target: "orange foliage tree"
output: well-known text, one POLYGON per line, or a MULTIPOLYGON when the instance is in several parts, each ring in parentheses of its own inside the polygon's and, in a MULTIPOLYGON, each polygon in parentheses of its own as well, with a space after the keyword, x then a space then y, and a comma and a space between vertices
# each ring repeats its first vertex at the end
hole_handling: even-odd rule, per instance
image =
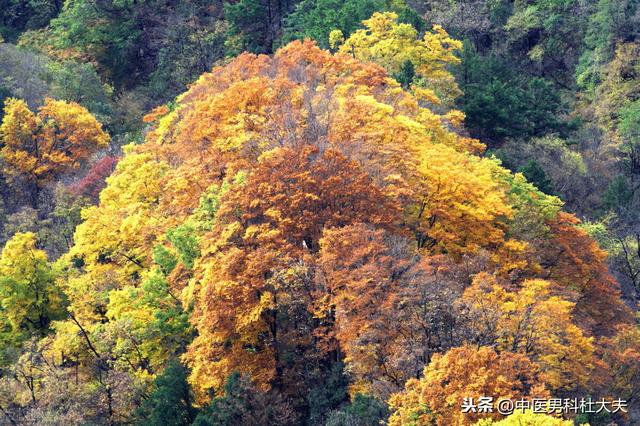
POLYGON ((311 298, 308 275, 324 227, 341 227, 365 217, 373 224, 394 223, 394 209, 355 162, 346 160, 339 152, 328 150, 321 154, 317 148, 302 146, 296 149, 281 148, 261 157, 256 167, 237 191, 229 191, 221 199, 214 227, 203 245, 204 255, 197 270, 203 277, 194 312, 199 333, 186 357, 194 364, 194 385, 198 388, 218 387, 226 376, 236 370, 248 369, 262 387, 274 379, 277 384, 285 380, 284 353, 294 344, 302 347, 310 345, 304 331, 296 328, 305 323, 311 298))
POLYGON ((575 315, 576 323, 597 335, 608 335, 614 332, 616 324, 632 322, 633 318, 631 311, 622 301, 618 284, 610 273, 606 262, 607 254, 584 230, 577 228, 579 221, 575 216, 562 212, 548 223, 550 230, 548 237, 537 244, 535 257, 544 268, 543 277, 556 282, 569 292, 576 292, 579 296, 576 304, 575 315))

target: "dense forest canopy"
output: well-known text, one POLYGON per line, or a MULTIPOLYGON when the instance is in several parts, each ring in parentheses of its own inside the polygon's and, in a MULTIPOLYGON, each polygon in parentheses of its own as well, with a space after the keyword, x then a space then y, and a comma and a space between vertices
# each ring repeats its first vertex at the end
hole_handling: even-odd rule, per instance
POLYGON ((151 425, 631 425, 640 423, 640 42, 640 8, 636 0, 419 0, 0 0, 0 424, 151 425), (543 410, 522 409, 509 413, 463 408, 483 398, 548 401, 543 410))

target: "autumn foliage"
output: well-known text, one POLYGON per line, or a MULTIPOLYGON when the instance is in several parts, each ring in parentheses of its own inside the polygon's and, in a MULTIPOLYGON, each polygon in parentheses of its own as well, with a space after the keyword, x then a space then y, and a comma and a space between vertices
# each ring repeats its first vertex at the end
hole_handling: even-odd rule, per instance
POLYGON ((82 179, 70 186, 70 190, 73 194, 78 195, 86 196, 93 199, 97 199, 101 190, 103 189, 106 184, 105 180, 114 170, 118 160, 118 157, 106 156, 96 162, 82 179))
POLYGON ((109 136, 103 131, 102 126, 86 109, 78 104, 55 100, 48 98, 36 113, 32 112, 24 101, 16 99, 10 99, 5 102, 4 115, 0 131, 3 144, 1 153, 4 164, 4 171, 11 176, 22 176, 40 187, 60 175, 76 168, 92 154, 101 148, 105 148, 109 142, 109 136))
MULTIPOLYGON (((308 41, 290 43, 272 56, 244 54, 204 75, 173 103, 156 109, 144 119, 151 125, 144 144, 128 146, 99 196, 99 204, 84 209, 73 247, 60 261, 61 285, 68 300, 69 318, 55 320, 45 353, 58 363, 71 365, 86 376, 97 375, 108 398, 114 385, 136 387, 118 380, 124 370, 143 388, 177 357, 189 368, 188 380, 199 405, 224 403, 225 382, 239 373, 247 387, 307 407, 306 391, 323 387, 329 373, 342 368, 350 396, 366 394, 391 403, 390 424, 469 424, 483 416, 464 416, 459 409, 463 397, 544 397, 582 392, 604 392, 617 386, 631 393, 638 391, 595 371, 606 363, 637 376, 636 335, 630 330, 631 317, 607 268, 602 250, 577 226, 578 220, 560 210, 561 202, 505 169, 495 157, 481 155, 483 145, 460 134, 461 112, 433 106, 457 90, 446 67, 460 46, 438 26, 412 50, 394 58, 378 46, 379 32, 393 34, 402 50, 416 37, 386 14, 365 22, 367 29, 355 33, 335 55, 308 41), (439 81, 440 94, 417 85, 406 91, 381 65, 414 60, 417 72, 428 81, 439 81), (607 351, 598 350, 599 341, 606 342, 607 351)), ((35 115, 18 101, 10 101, 3 126, 5 163, 18 173, 31 173, 39 183, 72 166, 108 141, 97 125, 71 105, 63 111, 51 100, 35 115), (29 148, 48 144, 50 156, 29 148)), ((76 188, 90 194, 113 160, 106 156, 76 188)))
MULTIPOLYGON (((539 370, 527 357, 506 351, 498 353, 486 346, 478 347, 463 346, 452 349, 443 355, 436 355, 426 368, 421 379, 412 379, 407 382, 405 392, 394 395, 389 402, 395 410, 389 421, 390 426, 400 426, 414 423, 420 425, 435 424, 439 425, 466 424, 478 419, 478 413, 463 413, 460 408, 463 398, 472 398, 476 401, 481 397, 489 395, 496 399, 545 398, 549 397, 539 370)), ((496 412, 484 417, 501 418, 500 414, 496 412)))

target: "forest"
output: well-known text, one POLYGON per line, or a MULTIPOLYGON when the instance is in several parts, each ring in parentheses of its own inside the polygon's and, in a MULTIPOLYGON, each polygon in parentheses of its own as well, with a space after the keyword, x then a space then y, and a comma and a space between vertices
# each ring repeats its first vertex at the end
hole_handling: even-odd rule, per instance
POLYGON ((300 426, 503 426, 640 425, 640 0, 0 0, 0 425, 300 426))

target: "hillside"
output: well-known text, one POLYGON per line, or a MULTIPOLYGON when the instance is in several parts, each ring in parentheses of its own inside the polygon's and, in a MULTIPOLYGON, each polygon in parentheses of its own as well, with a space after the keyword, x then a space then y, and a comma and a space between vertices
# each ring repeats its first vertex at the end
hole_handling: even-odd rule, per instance
POLYGON ((228 1, 0 1, 0 222, 0 424, 140 425, 632 425, 640 422, 640 329, 637 312, 640 295, 639 149, 640 143, 640 10, 635 0, 495 2, 389 2, 374 0, 228 1))

